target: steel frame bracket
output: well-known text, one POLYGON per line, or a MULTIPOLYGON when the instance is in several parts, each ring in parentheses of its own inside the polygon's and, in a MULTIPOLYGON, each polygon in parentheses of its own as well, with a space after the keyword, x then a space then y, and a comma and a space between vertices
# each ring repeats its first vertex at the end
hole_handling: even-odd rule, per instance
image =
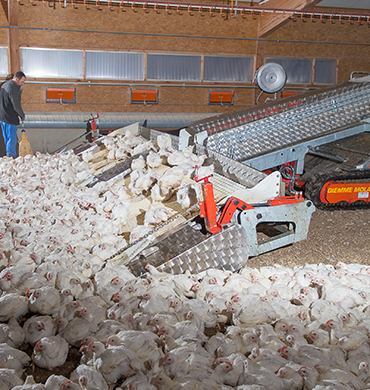
POLYGON ((312 214, 316 209, 311 201, 303 200, 302 202, 272 206, 265 206, 257 207, 243 211, 239 215, 235 214, 235 218, 239 219, 240 223, 245 230, 249 246, 249 256, 254 256, 303 240, 307 238, 308 230, 312 214), (257 228, 261 223, 272 224, 275 230, 279 231, 280 233, 269 238, 258 240, 257 228))
POLYGON ((303 174, 304 168, 304 164, 305 154, 310 153, 310 149, 332 142, 358 134, 366 131, 370 131, 370 128, 368 124, 362 124, 358 126, 347 128, 344 130, 326 135, 321 137, 315 138, 299 144, 280 149, 276 151, 243 161, 244 164, 258 170, 263 171, 293 161, 297 161, 295 174, 303 174))

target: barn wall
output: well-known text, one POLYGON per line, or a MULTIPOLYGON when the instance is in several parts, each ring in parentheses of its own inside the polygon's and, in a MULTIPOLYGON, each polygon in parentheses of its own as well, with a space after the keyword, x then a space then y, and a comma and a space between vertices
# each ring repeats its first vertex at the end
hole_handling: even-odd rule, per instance
MULTIPOLYGON (((162 52, 189 54, 200 54, 239 55, 256 57, 259 17, 248 15, 243 16, 204 12, 169 11, 113 6, 77 5, 73 7, 69 2, 65 9, 59 2, 47 2, 22 0, 19 4, 19 43, 21 47, 38 47, 63 49, 137 51, 145 53, 162 52)), ((217 83, 219 89, 234 89, 234 106, 208 106, 208 96, 211 84, 204 82, 195 83, 159 82, 91 81, 91 85, 83 85, 89 80, 29 79, 21 96, 24 111, 70 111, 133 112, 166 112, 213 113, 224 112, 254 104, 256 93, 251 84, 231 83, 217 83), (61 80, 76 88, 76 104, 45 103, 45 87, 57 86, 61 80), (157 105, 130 105, 130 88, 146 87, 142 85, 159 90, 159 101, 157 105)), ((369 71, 368 46, 362 44, 369 41, 370 30, 367 23, 314 22, 297 20, 289 22, 264 38, 264 56, 269 57, 315 58, 334 59, 338 61, 337 83, 346 81, 352 71, 369 71)), ((7 45, 7 28, 0 28, 0 45, 7 45)))

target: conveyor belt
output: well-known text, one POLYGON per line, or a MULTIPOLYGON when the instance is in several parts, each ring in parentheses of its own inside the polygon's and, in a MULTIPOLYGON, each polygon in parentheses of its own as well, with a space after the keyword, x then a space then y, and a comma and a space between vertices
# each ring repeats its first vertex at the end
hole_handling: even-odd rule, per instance
POLYGON ((347 127, 358 125, 365 119, 370 117, 370 83, 367 79, 365 82, 348 82, 334 87, 326 88, 316 91, 304 93, 297 96, 274 101, 256 107, 235 111, 231 113, 216 116, 188 124, 188 128, 194 132, 207 132, 208 136, 206 143, 207 148, 240 162, 278 150, 291 145, 295 145, 305 141, 339 131, 347 127))

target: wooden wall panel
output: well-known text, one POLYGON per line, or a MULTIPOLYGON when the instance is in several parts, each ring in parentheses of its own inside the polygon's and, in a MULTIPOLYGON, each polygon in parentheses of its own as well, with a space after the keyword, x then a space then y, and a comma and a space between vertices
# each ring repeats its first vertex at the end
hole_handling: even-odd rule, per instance
MULTIPOLYGON (((233 17, 227 15, 193 12, 171 10, 170 12, 127 8, 122 10, 117 5, 111 8, 79 5, 74 9, 69 3, 65 9, 57 2, 47 2, 22 0, 19 4, 19 42, 21 46, 72 49, 120 50, 124 51, 184 53, 258 56, 259 62, 263 63, 264 56, 338 59, 338 82, 346 81, 353 70, 369 71, 368 52, 370 47, 361 44, 370 42, 370 30, 367 24, 331 22, 291 21, 271 34, 257 45, 259 19, 250 15, 233 17), (337 42, 348 42, 348 45, 312 43, 308 41, 337 42)), ((53 87, 58 80, 29 79, 29 81, 47 81, 47 84, 26 84, 22 97, 23 107, 27 111, 132 112, 207 112, 212 113, 229 111, 254 104, 255 90, 248 81, 243 89, 235 88, 234 106, 208 106, 208 88, 199 88, 206 83, 187 83, 185 88, 181 87, 182 82, 121 82, 122 86, 96 85, 92 81, 91 86, 76 84, 79 80, 71 80, 67 86, 76 87, 76 104, 67 104, 45 103, 45 86, 53 87), (139 84, 148 84, 148 88, 156 88, 160 91, 158 105, 130 105, 130 87, 136 88, 139 84)), ((243 86, 241 84, 217 83, 220 89, 243 86)), ((4 29, 0 29, 0 43, 4 39, 4 29)))
POLYGON ((314 23, 310 21, 304 22, 300 20, 295 22, 291 21, 280 29, 270 35, 268 39, 280 40, 280 42, 266 42, 265 49, 265 56, 277 57, 338 59, 338 82, 342 82, 347 81, 351 71, 355 70, 370 71, 369 54, 370 32, 367 24, 361 24, 356 23, 352 24, 348 22, 342 23, 338 22, 332 23, 328 21, 325 23, 319 22, 314 23), (345 58, 352 58, 352 62, 342 61, 345 58), (284 42, 283 40, 298 41, 296 42, 284 42), (322 43, 313 43, 313 41, 322 43), (365 69, 356 69, 360 67, 365 69))
MULTIPOLYGON (((198 113, 209 112, 213 113, 230 111, 230 110, 242 108, 253 103, 252 89, 235 89, 234 102, 234 106, 212 106, 208 105, 209 88, 190 87, 166 87, 158 88, 159 92, 158 97, 159 104, 156 105, 130 104, 130 86, 98 86, 90 87, 86 85, 82 85, 76 86, 76 104, 45 103, 45 85, 27 83, 24 87, 22 98, 22 105, 25 111, 62 111, 71 112, 75 111, 84 112, 165 112, 173 113, 178 112, 193 112, 198 113)), ((47 84, 48 87, 57 87, 52 82, 47 84)), ((225 89, 220 86, 220 90, 225 89)))
POLYGON ((43 3, 37 3, 33 6, 26 2, 20 8, 20 21, 25 26, 43 28, 80 30, 75 32, 47 30, 43 31, 31 30, 21 30, 20 35, 20 45, 85 49, 162 51, 175 52, 179 51, 184 52, 226 53, 254 54, 255 41, 241 40, 239 38, 256 36, 257 21, 251 17, 223 18, 219 16, 212 17, 208 12, 203 15, 198 12, 191 13, 171 11, 169 15, 164 9, 157 13, 153 10, 146 12, 140 8, 136 13, 130 8, 123 12, 119 7, 115 7, 110 10, 105 6, 101 7, 101 11, 91 7, 87 10, 84 6, 79 5, 77 9, 73 9, 70 5, 64 9, 56 2, 55 9, 43 3), (201 38, 205 36, 221 37, 213 39, 201 38), (226 37, 238 39, 222 39, 226 37), (194 38, 189 36, 199 36, 194 38), (99 33, 94 31, 106 32, 99 33))

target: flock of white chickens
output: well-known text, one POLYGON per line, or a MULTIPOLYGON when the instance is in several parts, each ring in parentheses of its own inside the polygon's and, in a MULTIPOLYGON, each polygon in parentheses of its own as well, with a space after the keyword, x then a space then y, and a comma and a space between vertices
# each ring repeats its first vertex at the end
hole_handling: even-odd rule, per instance
MULTIPOLYGON (((133 160, 131 178, 127 189, 118 181, 101 182, 90 188, 76 185, 92 174, 88 164, 92 157, 86 153, 82 160, 73 154, 28 156, 14 159, 3 157, 0 163, 0 390, 122 389, 139 390, 172 389, 211 390, 221 389, 258 390, 338 390, 347 389, 364 390, 370 388, 370 305, 370 268, 356 264, 308 265, 292 269, 280 266, 251 269, 246 266, 236 273, 211 269, 196 275, 175 275, 159 272, 148 264, 146 277, 137 278, 124 266, 105 259, 171 217, 171 213, 162 202, 175 193, 178 202, 184 210, 191 204, 188 181, 197 165, 204 161, 189 150, 182 152, 173 150, 166 136, 156 142, 126 134, 119 138, 120 157, 150 150, 148 157, 133 160), (126 242, 127 222, 134 205, 144 192, 146 196, 144 224, 133 228, 126 242), (71 345, 80 349, 81 361, 69 378, 53 374, 54 369, 66 363, 71 345), (51 371, 46 383, 37 383, 32 376, 25 377, 24 368, 30 364, 51 371), (160 174, 156 169, 165 161, 170 168, 160 174), (34 348, 31 356, 24 352, 28 344, 34 348), (207 328, 218 331, 207 337, 207 328)), ((111 153, 118 141, 107 138, 106 145, 111 153)))

